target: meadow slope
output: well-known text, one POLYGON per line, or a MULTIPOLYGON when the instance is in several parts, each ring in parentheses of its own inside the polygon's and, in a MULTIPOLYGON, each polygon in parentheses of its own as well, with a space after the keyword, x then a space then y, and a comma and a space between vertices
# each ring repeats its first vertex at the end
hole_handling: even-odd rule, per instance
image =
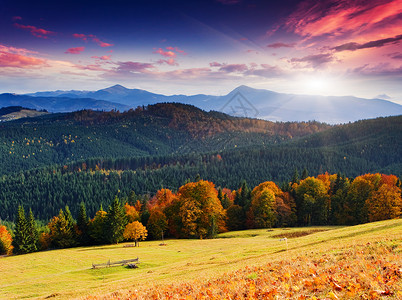
MULTIPOLYGON (((336 299, 338 293, 352 287, 342 286, 342 281, 357 274, 353 268, 347 271, 346 277, 330 279, 318 276, 318 263, 323 262, 326 269, 338 276, 335 271, 344 268, 347 257, 354 258, 358 266, 362 257, 360 273, 367 271, 367 278, 374 275, 364 258, 371 255, 373 259, 373 268, 391 272, 398 281, 381 282, 378 276, 375 284, 362 294, 354 294, 374 298, 382 292, 389 293, 388 297, 397 299, 402 293, 401 281, 402 255, 402 220, 398 219, 347 227, 322 227, 263 229, 223 233, 213 240, 168 240, 165 246, 160 246, 160 241, 142 242, 139 248, 127 247, 123 244, 92 247, 83 247, 34 253, 25 255, 0 258, 0 298, 8 299, 25 298, 42 298, 51 297, 63 299, 80 298, 142 298, 154 297, 156 291, 179 291, 186 287, 194 287, 193 293, 194 297, 220 297, 219 282, 234 278, 241 297, 253 295, 257 298, 268 292, 286 297, 282 290, 290 285, 286 282, 274 289, 262 291, 257 284, 264 278, 258 274, 266 269, 277 269, 282 273, 275 276, 277 282, 281 278, 295 279, 287 270, 298 270, 300 276, 305 272, 309 278, 304 278, 297 292, 301 295, 304 288, 309 288, 305 293, 319 292, 322 285, 324 296, 336 299), (92 263, 101 263, 126 259, 130 259, 139 257, 141 263, 139 269, 129 269, 125 267, 116 267, 101 269, 91 269, 92 263), (216 289, 210 289, 204 287, 208 284, 216 289), (288 236, 287 242, 279 239, 288 236), (333 265, 343 262, 343 266, 333 265), (319 282, 313 278, 321 278, 319 282)), ((169 295, 158 295, 163 298, 169 295)))

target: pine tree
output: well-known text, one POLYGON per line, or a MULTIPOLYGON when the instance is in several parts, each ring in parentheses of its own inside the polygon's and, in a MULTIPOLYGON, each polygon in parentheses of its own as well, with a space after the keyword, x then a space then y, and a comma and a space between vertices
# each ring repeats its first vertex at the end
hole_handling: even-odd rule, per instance
POLYGON ((23 207, 19 205, 15 224, 15 236, 13 241, 15 252, 15 253, 20 254, 30 253, 29 252, 30 248, 29 245, 29 241, 30 239, 28 231, 28 223, 25 216, 25 212, 23 207))
POLYGON ((28 247, 29 251, 27 252, 34 252, 38 250, 39 238, 39 233, 38 233, 36 221, 33 214, 32 209, 30 209, 27 222, 28 236, 28 247))
POLYGON ((308 172, 306 168, 304 168, 301 176, 301 180, 303 180, 307 178, 308 176, 308 172))
POLYGON ((121 204, 120 199, 116 196, 108 210, 106 222, 106 238, 109 243, 117 243, 123 240, 123 236, 124 230, 127 224, 127 219, 122 205, 121 204))
POLYGON ((88 241, 88 228, 89 220, 86 211, 86 207, 84 202, 81 202, 80 204, 78 217, 77 220, 77 224, 78 228, 81 233, 80 240, 81 244, 86 244, 88 241))

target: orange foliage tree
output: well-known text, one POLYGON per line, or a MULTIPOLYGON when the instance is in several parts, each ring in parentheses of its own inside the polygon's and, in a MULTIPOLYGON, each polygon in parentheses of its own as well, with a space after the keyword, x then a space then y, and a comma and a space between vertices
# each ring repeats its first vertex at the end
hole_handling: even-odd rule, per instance
POLYGON ((366 200, 366 204, 368 216, 370 222, 384 220, 388 219, 397 218, 401 216, 402 206, 401 189, 394 185, 382 184, 377 191, 373 192, 371 196, 366 200))
POLYGON ((147 230, 145 226, 143 226, 139 221, 135 221, 128 224, 127 225, 124 231, 123 236, 126 240, 134 240, 135 242, 135 246, 139 246, 139 240, 144 240, 147 236, 147 230))
POLYGON ((5 226, 0 226, 0 255, 5 255, 3 254, 10 255, 11 255, 14 247, 12 245, 12 237, 5 226))

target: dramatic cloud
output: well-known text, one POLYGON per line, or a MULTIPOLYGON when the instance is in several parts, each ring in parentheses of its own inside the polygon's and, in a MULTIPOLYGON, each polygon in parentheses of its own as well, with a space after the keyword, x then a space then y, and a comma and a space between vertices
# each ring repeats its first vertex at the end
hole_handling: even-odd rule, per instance
POLYGON ((18 28, 30 31, 33 36, 40 38, 47 39, 49 35, 53 35, 57 33, 50 31, 44 29, 38 28, 34 26, 28 25, 24 25, 16 23, 13 25, 18 28))
POLYGON ((79 34, 75 33, 74 35, 73 33, 73 37, 80 39, 84 41, 88 41, 88 39, 90 39, 101 47, 110 47, 115 45, 113 44, 107 43, 100 40, 99 38, 92 34, 87 35, 83 34, 79 34))
POLYGON ((357 43, 353 42, 342 44, 344 45, 337 46, 333 48, 332 49, 336 51, 352 51, 369 48, 374 48, 381 47, 385 46, 389 44, 397 43, 402 40, 402 35, 399 35, 393 38, 389 38, 372 41, 362 44, 357 43))
POLYGON ((161 55, 165 57, 175 58, 178 55, 172 51, 165 51, 161 48, 159 48, 159 49, 153 52, 154 53, 160 54, 161 55))
POLYGON ((284 47, 291 48, 295 46, 295 44, 294 43, 290 44, 283 43, 279 42, 275 43, 274 43, 267 45, 267 47, 276 49, 279 48, 284 47))
MULTIPOLYGON (((402 13, 402 6, 400 0, 387 1, 381 0, 366 1, 362 0, 352 0, 348 1, 340 0, 326 0, 320 1, 312 0, 308 0, 300 3, 296 11, 290 15, 285 23, 285 28, 298 34, 305 37, 324 36, 322 35, 336 36, 343 35, 347 33, 356 34, 364 32, 368 33, 378 24, 402 13)), ((388 24, 389 27, 393 27, 398 24, 388 24)))
POLYGON ((71 48, 67 49, 65 53, 70 54, 79 54, 85 50, 85 47, 74 47, 76 48, 71 48))
POLYGON ((157 64, 161 64, 159 65, 166 64, 172 66, 176 66, 180 65, 174 60, 176 59, 170 58, 168 59, 161 59, 157 61, 157 64))
POLYGON ((30 57, 18 54, 15 54, 3 51, 0 51, 0 67, 25 68, 23 69, 41 66, 46 66, 46 62, 45 60, 32 57, 30 57))
POLYGON ((228 65, 223 65, 219 70, 227 73, 242 72, 249 70, 246 64, 226 64, 228 65))
POLYGON ((326 54, 309 55, 301 58, 293 58, 289 61, 292 63, 305 63, 308 65, 306 66, 318 67, 323 64, 325 64, 332 61, 334 59, 332 55, 328 53, 326 54))

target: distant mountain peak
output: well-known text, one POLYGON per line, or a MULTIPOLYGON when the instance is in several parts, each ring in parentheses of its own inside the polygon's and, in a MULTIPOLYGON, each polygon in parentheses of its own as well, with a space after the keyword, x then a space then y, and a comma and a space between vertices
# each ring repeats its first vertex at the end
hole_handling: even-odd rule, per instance
POLYGON ((118 92, 124 92, 128 90, 129 89, 119 84, 115 84, 117 85, 114 85, 110 87, 100 90, 101 91, 118 92))

